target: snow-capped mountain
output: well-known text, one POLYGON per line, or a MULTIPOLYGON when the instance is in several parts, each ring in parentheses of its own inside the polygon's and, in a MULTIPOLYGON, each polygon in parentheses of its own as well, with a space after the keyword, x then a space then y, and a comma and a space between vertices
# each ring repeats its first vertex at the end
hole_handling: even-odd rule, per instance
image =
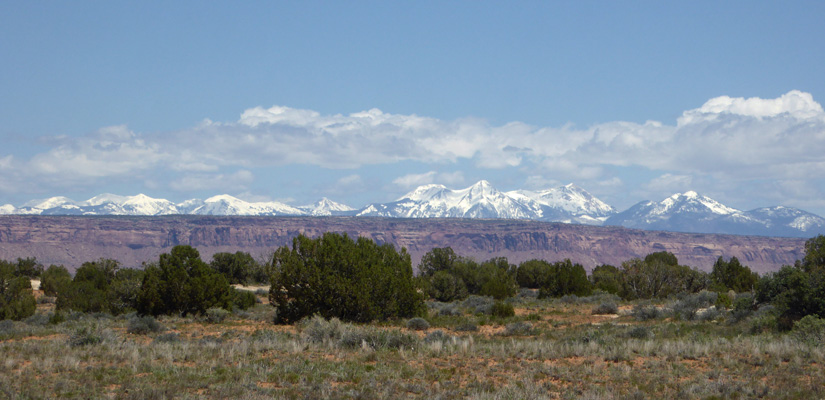
POLYGON ((708 197, 690 191, 675 194, 659 202, 643 201, 622 212, 609 217, 604 224, 625 226, 630 228, 686 232, 776 236, 793 236, 806 237, 825 232, 825 219, 818 216, 795 208, 779 207, 761 208, 749 211, 743 211, 726 206, 708 197))
POLYGON ((537 202, 523 203, 518 201, 495 189, 489 182, 482 180, 467 188, 459 190, 451 190, 442 185, 427 185, 419 187, 393 202, 380 204, 371 204, 358 212, 357 216, 373 216, 411 218, 498 218, 535 219, 539 206, 537 202))
POLYGON ((302 211, 308 215, 315 216, 329 216, 352 215, 357 211, 353 208, 343 204, 335 202, 325 197, 313 204, 297 207, 302 211))
POLYGON ((417 188, 394 202, 372 204, 359 211, 358 216, 373 216, 415 218, 487 218, 528 219, 546 221, 583 223, 597 225, 616 212, 613 208, 582 189, 572 184, 536 192, 523 190, 500 192, 488 182, 482 180, 470 187, 459 190, 451 190, 442 185, 425 185, 417 188))
POLYGON ((606 225, 619 225, 632 228, 664 230, 691 231, 702 231, 710 223, 719 217, 740 214, 741 211, 728 207, 712 199, 692 191, 677 193, 659 202, 649 201, 643 201, 622 212, 609 217, 605 222, 606 225))
POLYGON ((825 233, 825 218, 794 208, 779 206, 743 211, 725 205, 693 191, 675 194, 660 201, 643 201, 619 213, 612 207, 573 184, 538 191, 520 190, 501 192, 484 179, 467 188, 455 190, 436 184, 420 186, 396 200, 388 203, 372 203, 358 210, 323 197, 314 204, 297 207, 278 202, 248 202, 226 194, 211 197, 205 200, 193 199, 176 204, 168 200, 152 198, 143 194, 132 196, 102 194, 80 202, 64 197, 55 197, 27 202, 19 208, 9 204, 0 206, 0 215, 116 215, 151 216, 184 214, 203 215, 294 216, 355 216, 399 218, 467 218, 522 219, 595 225, 616 225, 637 229, 748 235, 807 237, 825 233))
POLYGON ((76 202, 65 197, 56 197, 37 202, 27 203, 27 207, 22 208, 29 214, 54 215, 165 215, 179 213, 175 204, 165 199, 157 199, 141 194, 134 196, 122 196, 110 194, 102 194, 82 202, 76 202))
POLYGON ((205 200, 202 205, 192 210, 189 214, 202 215, 254 215, 271 216, 294 215, 304 215, 303 211, 291 206, 278 202, 247 202, 228 195, 218 195, 205 200))
POLYGON ((592 195, 583 189, 571 183, 567 185, 536 192, 534 191, 518 190, 505 193, 509 196, 524 202, 531 200, 537 202, 541 207, 539 220, 548 221, 571 222, 586 224, 600 224, 610 216, 616 213, 615 209, 592 195))

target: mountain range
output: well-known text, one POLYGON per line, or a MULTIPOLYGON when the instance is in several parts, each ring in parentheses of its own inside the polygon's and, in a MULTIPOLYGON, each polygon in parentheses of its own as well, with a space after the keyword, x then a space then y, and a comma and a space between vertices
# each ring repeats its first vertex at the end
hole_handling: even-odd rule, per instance
POLYGON ((61 196, 27 203, 19 207, 8 204, 0 207, 0 214, 37 215, 137 215, 148 216, 171 215, 292 216, 346 216, 408 218, 457 218, 518 219, 591 225, 611 225, 648 230, 766 236, 809 237, 825 232, 825 218, 799 209, 779 206, 743 211, 722 204, 710 198, 691 191, 675 194, 661 201, 643 201, 621 212, 573 184, 538 191, 518 190, 503 192, 496 189, 488 182, 483 180, 465 189, 454 190, 435 184, 421 186, 394 201, 386 203, 372 203, 357 209, 324 198, 314 204, 297 207, 278 202, 248 202, 229 195, 214 196, 205 200, 195 199, 177 203, 140 194, 135 196, 101 195, 79 202, 61 196))

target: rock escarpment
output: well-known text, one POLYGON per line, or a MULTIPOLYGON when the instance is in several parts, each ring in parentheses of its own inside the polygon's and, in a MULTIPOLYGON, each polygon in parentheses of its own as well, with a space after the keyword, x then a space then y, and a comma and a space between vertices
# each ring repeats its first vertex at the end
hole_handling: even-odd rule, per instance
POLYGON ((291 239, 300 234, 316 236, 326 232, 345 232, 352 236, 362 236, 408 249, 415 266, 423 254, 435 247, 451 246, 458 254, 481 260, 502 256, 515 263, 534 258, 554 261, 569 258, 589 269, 603 263, 619 266, 624 260, 662 250, 673 252, 682 264, 709 271, 717 257, 735 257, 758 272, 775 270, 804 256, 804 239, 710 234, 678 233, 516 220, 430 219, 401 219, 353 217, 221 217, 199 216, 125 217, 21 216, 0 216, 0 259, 35 256, 43 264, 63 264, 73 270, 83 262, 103 257, 117 259, 125 266, 134 267, 155 260, 159 254, 178 244, 195 246, 208 261, 215 252, 244 251, 263 259, 277 247, 291 244, 291 239))

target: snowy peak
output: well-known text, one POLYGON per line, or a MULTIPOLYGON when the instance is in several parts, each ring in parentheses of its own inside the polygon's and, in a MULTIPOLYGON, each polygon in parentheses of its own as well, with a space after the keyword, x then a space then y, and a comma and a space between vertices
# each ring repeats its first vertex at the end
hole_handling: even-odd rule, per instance
POLYGON ((603 219, 616 213, 615 209, 576 185, 571 183, 560 187, 548 189, 536 192, 523 190, 508 192, 506 193, 514 198, 525 197, 537 202, 542 206, 546 207, 552 210, 551 212, 568 214, 573 217, 603 219))
POLYGON ((818 233, 825 233, 825 219, 813 214, 793 208, 785 207, 761 208, 749 211, 742 211, 725 205, 693 191, 675 194, 659 202, 643 201, 626 210, 607 219, 604 225, 616 225, 640 229, 704 233, 715 233, 749 235, 808 237, 818 233))
POLYGON ((661 215, 680 213, 709 213, 717 215, 728 215, 742 212, 735 209, 724 205, 708 197, 700 195, 694 191, 689 191, 684 193, 677 193, 662 201, 655 207, 654 213, 661 215))
POLYGON ((357 215, 412 218, 488 218, 531 219, 535 220, 599 224, 609 215, 615 213, 613 208, 597 199, 585 191, 572 185, 535 192, 519 190, 505 193, 498 190, 486 180, 482 180, 469 187, 452 191, 443 185, 422 185, 393 203, 371 204, 360 211, 357 215))
POLYGON ((47 199, 30 201, 24 204, 22 208, 37 209, 42 210, 64 206, 69 205, 74 206, 79 205, 74 201, 66 197, 60 196, 52 197, 47 199))
POLYGON ((84 214, 110 215, 161 215, 178 214, 179 212, 175 204, 170 201, 163 199, 157 199, 141 194, 133 196, 123 196, 108 194, 93 197, 81 204, 85 206, 84 214))
POLYGON ((298 207, 308 215, 317 216, 347 215, 352 213, 356 210, 344 204, 335 202, 325 197, 314 204, 298 207))
POLYGON ((232 215, 241 216, 264 215, 268 216, 289 215, 304 215, 303 211, 291 206, 278 202, 247 202, 229 195, 224 194, 211 197, 205 200, 202 205, 192 210, 190 213, 198 215, 232 215))
POLYGON ((708 197, 701 195, 694 191, 690 191, 683 193, 677 193, 659 202, 645 201, 638 203, 627 210, 612 216, 605 221, 605 225, 619 225, 634 228, 685 231, 694 232, 706 229, 712 229, 713 221, 723 216, 742 219, 747 219, 740 211, 722 204, 708 197))
POLYGON ((418 201, 427 201, 438 195, 448 189, 444 185, 436 184, 430 184, 421 186, 401 197, 397 201, 407 200, 418 201))
POLYGON ((773 231, 778 232, 784 236, 793 236, 801 231, 807 236, 825 232, 825 219, 819 216, 799 209, 780 206, 761 208, 748 211, 745 214, 752 219, 760 223, 773 231))

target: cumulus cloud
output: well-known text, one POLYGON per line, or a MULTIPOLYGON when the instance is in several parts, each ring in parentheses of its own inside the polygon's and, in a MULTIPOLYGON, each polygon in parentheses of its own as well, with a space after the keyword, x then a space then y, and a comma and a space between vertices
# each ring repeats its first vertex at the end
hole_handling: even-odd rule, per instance
POLYGON ((645 189, 654 193, 674 193, 687 191, 693 189, 694 185, 693 177, 689 175, 676 175, 667 173, 653 179, 644 185, 645 189))
POLYGON ((393 184, 401 188, 406 189, 428 184, 437 183, 448 185, 452 185, 461 184, 465 182, 464 176, 463 172, 459 171, 448 173, 440 173, 436 171, 429 171, 429 172, 418 174, 408 174, 397 178, 393 180, 393 184))
POLYGON ((822 117, 823 109, 821 105, 815 101, 810 93, 793 90, 775 99, 749 98, 733 98, 726 96, 722 96, 711 99, 697 109, 685 111, 679 121, 679 125, 689 124, 705 118, 716 119, 719 115, 728 114, 760 118, 777 116, 782 114, 786 114, 794 118, 803 119, 822 117))
POLYGON ((181 177, 170 183, 170 187, 175 190, 183 192, 188 192, 204 190, 226 191, 229 190, 240 190, 247 189, 254 179, 253 175, 250 171, 244 170, 240 170, 233 173, 227 174, 188 174, 181 177))

